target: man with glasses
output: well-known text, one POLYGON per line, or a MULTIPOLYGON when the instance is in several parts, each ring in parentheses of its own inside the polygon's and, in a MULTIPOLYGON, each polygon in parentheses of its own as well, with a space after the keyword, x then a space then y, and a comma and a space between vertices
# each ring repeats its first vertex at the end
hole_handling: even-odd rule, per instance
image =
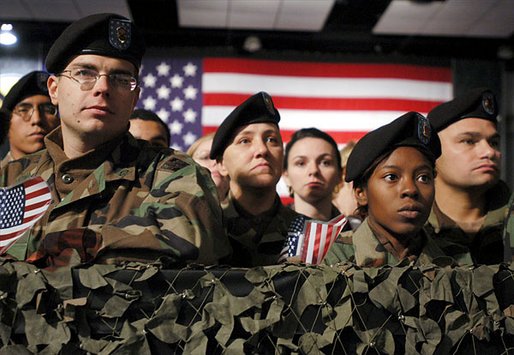
POLYGON ((145 48, 142 35, 128 19, 114 14, 95 14, 72 23, 53 44, 46 58, 46 67, 52 73, 47 82, 51 99, 59 109, 61 126, 45 138, 46 149, 35 155, 11 163, 4 172, 0 184, 11 185, 38 174, 49 183, 53 200, 52 204, 40 222, 13 245, 8 252, 11 256, 30 261, 41 267, 53 267, 76 264, 83 262, 114 263, 129 261, 160 262, 180 267, 189 262, 212 264, 229 253, 229 244, 223 230, 221 212, 214 184, 207 172, 185 154, 169 148, 155 147, 142 140, 136 140, 128 133, 130 116, 139 97, 138 74, 145 48))
POLYGON ((21 78, 10 90, 4 99, 2 106, 3 110, 9 112, 8 119, 8 138, 10 150, 0 163, 0 168, 4 167, 8 162, 22 157, 22 156, 36 152, 44 148, 44 137, 52 130, 59 125, 59 119, 57 115, 57 108, 52 104, 48 93, 47 84, 48 74, 41 71, 32 71, 21 78))

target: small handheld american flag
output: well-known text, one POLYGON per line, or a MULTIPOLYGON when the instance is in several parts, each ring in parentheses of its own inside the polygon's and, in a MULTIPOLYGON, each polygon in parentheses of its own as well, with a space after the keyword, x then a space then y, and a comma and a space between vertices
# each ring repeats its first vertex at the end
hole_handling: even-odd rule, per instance
POLYGON ((345 226, 348 222, 347 218, 342 214, 327 222, 315 220, 307 220, 305 224, 303 247, 302 250, 301 257, 302 263, 319 265, 334 242, 345 226))
POLYGON ((0 255, 5 253, 14 242, 23 235, 23 233, 29 229, 43 216, 51 202, 51 196, 49 188, 46 182, 40 177, 34 177, 20 184, 5 188, 0 188, 0 255))
POLYGON ((302 215, 299 215, 292 221, 290 225, 288 230, 286 242, 279 256, 278 263, 284 263, 288 257, 300 255, 302 248, 304 235, 303 232, 304 230, 306 217, 302 215))

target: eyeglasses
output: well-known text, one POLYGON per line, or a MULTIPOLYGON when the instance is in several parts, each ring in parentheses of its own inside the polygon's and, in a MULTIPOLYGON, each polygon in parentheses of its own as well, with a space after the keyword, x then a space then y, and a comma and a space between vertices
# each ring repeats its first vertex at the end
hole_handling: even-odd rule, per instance
POLYGON ((138 83, 136 78, 129 74, 121 73, 101 74, 95 70, 90 69, 78 68, 77 69, 65 70, 56 76, 63 76, 71 79, 76 82, 80 84, 80 89, 84 91, 91 90, 99 79, 100 77, 105 76, 108 78, 110 84, 116 88, 124 90, 134 91, 138 83), (67 75, 62 73, 70 73, 67 75))
POLYGON ((49 117, 55 117, 57 113, 57 107, 50 103, 46 103, 40 104, 36 106, 30 104, 22 103, 16 106, 12 112, 21 117, 24 121, 28 121, 32 116, 37 107, 40 114, 49 117))

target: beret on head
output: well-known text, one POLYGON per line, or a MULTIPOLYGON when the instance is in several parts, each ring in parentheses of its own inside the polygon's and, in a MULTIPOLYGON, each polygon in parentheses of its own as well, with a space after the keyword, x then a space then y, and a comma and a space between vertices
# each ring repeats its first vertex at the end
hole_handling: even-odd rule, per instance
POLYGON ((3 100, 2 108, 7 110, 12 111, 16 105, 24 99, 31 96, 40 95, 49 96, 47 85, 48 73, 41 71, 32 71, 21 78, 14 84, 3 100))
POLYGON ((143 36, 129 19, 119 15, 111 13, 103 13, 88 16, 78 20, 69 25, 57 39, 52 46, 49 51, 46 58, 46 66, 49 71, 55 73, 60 73, 75 56, 88 54, 104 56, 123 59, 129 61, 138 69, 145 51, 145 45, 143 36))
POLYGON ((357 142, 350 155, 347 164, 347 168, 345 180, 349 182, 356 180, 374 163, 377 158, 386 153, 392 151, 398 147, 407 146, 416 148, 435 161, 441 155, 441 150, 440 141, 437 134, 431 130, 433 130, 427 118, 416 112, 408 112, 390 123, 368 133, 357 142))
POLYGON ((233 110, 224 120, 217 130, 213 140, 210 155, 210 159, 215 159, 222 155, 236 129, 242 126, 254 123, 272 123, 277 125, 280 120, 280 115, 278 111, 274 106, 271 96, 265 92, 259 92, 249 98, 233 110))
POLYGON ((430 111, 427 117, 434 128, 438 132, 442 130, 451 124, 466 118, 481 118, 497 123, 498 108, 495 96, 491 90, 486 88, 476 88, 461 96, 456 97, 452 100, 439 105, 430 111))

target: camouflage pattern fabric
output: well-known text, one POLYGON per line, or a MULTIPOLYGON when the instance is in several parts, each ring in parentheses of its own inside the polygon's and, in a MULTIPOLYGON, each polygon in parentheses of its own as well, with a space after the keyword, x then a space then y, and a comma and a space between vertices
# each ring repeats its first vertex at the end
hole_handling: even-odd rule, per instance
POLYGON ((514 352, 514 265, 481 266, 476 268, 423 266, 408 264, 378 268, 360 268, 348 262, 331 266, 302 266, 289 264, 248 269, 203 268, 191 266, 185 269, 167 270, 159 264, 127 263, 123 265, 95 265, 77 268, 61 268, 53 272, 39 269, 28 263, 0 259, 0 351, 5 354, 151 354, 467 354, 508 354, 514 352))
MULTIPOLYGON (((394 265, 398 264, 400 260, 394 255, 391 245, 386 240, 380 241, 377 237, 371 230, 369 225, 367 217, 355 231, 345 231, 340 234, 328 252, 323 261, 326 265, 333 265, 342 262, 348 261, 356 264, 362 267, 380 267, 386 265, 394 265)), ((435 258, 446 264, 452 262, 445 255, 425 233, 421 231, 417 238, 413 239, 408 247, 409 251, 408 260, 413 262, 417 265, 432 264, 435 258)))
POLYGON ((509 209, 508 216, 505 222, 503 234, 504 250, 504 260, 507 262, 514 261, 514 194, 512 194, 509 203, 509 209))
POLYGON ((39 175, 50 184, 53 202, 43 218, 9 250, 9 254, 21 260, 28 259, 41 267, 46 266, 75 265, 82 262, 115 263, 121 260, 152 261, 164 257, 171 263, 179 266, 191 262, 213 264, 229 253, 230 247, 221 223, 222 215, 214 184, 207 171, 195 163, 189 156, 171 149, 156 148, 127 134, 75 159, 68 159, 63 152, 61 132, 59 127, 45 138, 46 149, 10 163, 2 172, 0 182, 1 186, 9 186, 33 176, 39 175))
POLYGON ((504 261, 503 230, 509 207, 508 203, 510 191, 505 182, 501 181, 488 192, 488 211, 481 229, 474 235, 467 234, 452 220, 441 212, 435 202, 425 228, 428 233, 442 250, 448 255, 452 257, 462 265, 470 263, 468 254, 471 254, 472 263, 479 264, 497 264, 504 261))
POLYGON ((222 203, 223 215, 223 222, 233 250, 231 257, 224 261, 233 266, 248 267, 270 265, 276 264, 280 253, 284 246, 289 226, 293 220, 298 214, 292 210, 282 205, 280 198, 276 195, 275 204, 271 210, 258 216, 254 216, 247 213, 235 202, 230 191, 228 198, 222 203))
POLYGON ((10 151, 2 158, 4 159, 0 160, 0 171, 6 166, 7 166, 8 163, 13 160, 10 151))

